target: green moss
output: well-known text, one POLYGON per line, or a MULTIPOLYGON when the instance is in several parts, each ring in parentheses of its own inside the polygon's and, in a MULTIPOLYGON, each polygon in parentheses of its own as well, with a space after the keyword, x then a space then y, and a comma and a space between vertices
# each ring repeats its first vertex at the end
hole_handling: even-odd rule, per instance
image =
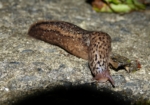
POLYGON ((127 63, 131 63, 131 61, 129 60, 127 60, 127 63))

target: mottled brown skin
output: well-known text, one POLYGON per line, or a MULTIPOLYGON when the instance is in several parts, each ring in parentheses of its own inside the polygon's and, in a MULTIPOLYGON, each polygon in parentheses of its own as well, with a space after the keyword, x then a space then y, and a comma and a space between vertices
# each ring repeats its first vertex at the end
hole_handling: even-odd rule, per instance
POLYGON ((110 58, 111 46, 111 37, 107 34, 103 32, 93 32, 93 34, 91 34, 90 39, 90 43, 88 52, 89 58, 89 65, 91 70, 95 77, 93 78, 95 79, 99 81, 99 82, 103 82, 110 81, 114 87, 114 82, 111 76, 110 77, 109 69, 108 67, 110 58))
POLYGON ((100 82, 103 82, 110 81, 113 86, 114 86, 114 82, 111 76, 108 68, 109 62, 113 64, 111 65, 114 65, 112 60, 110 59, 111 45, 111 39, 109 35, 103 32, 88 31, 81 28, 73 24, 67 22, 59 21, 41 21, 31 25, 31 26, 27 34, 38 39, 42 40, 51 44, 59 46, 67 51, 72 54, 78 57, 85 59, 89 61, 89 65, 92 73, 94 75, 94 79, 100 82))

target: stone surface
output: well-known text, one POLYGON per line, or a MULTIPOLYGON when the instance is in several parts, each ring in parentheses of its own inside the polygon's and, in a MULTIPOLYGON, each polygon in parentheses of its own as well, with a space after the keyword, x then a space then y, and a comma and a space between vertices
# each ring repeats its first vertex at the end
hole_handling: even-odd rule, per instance
POLYGON ((81 87, 87 84, 93 88, 92 77, 90 70, 88 66, 88 62, 84 60, 71 55, 62 49, 58 47, 30 37, 27 34, 29 28, 31 24, 39 20, 58 20, 70 22, 75 24, 87 30, 91 30, 102 31, 107 32, 111 37, 113 41, 112 46, 113 51, 119 54, 127 57, 131 59, 136 59, 141 62, 142 67, 139 71, 129 74, 123 70, 117 72, 112 70, 111 69, 111 73, 116 83, 116 88, 112 88, 110 84, 106 82, 106 85, 100 84, 96 84, 96 88, 98 92, 103 91, 102 87, 112 91, 106 91, 117 95, 115 97, 121 97, 114 92, 120 93, 125 100, 132 100, 136 101, 140 98, 150 100, 150 64, 149 66, 150 58, 150 10, 132 12, 124 15, 104 13, 97 13, 93 11, 90 5, 83 0, 6 0, 1 0, 0 3, 0 94, 0 105, 11 105, 16 102, 21 98, 35 93, 39 91, 44 91, 53 87, 59 86, 63 86, 67 88, 79 85, 83 85, 81 87))

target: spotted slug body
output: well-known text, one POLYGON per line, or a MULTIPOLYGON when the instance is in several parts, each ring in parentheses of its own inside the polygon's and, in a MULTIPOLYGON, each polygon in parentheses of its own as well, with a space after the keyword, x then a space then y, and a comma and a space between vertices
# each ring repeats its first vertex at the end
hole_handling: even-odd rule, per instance
POLYGON ((94 75, 95 77, 93 78, 99 81, 99 82, 103 82, 107 81, 107 80, 111 82, 114 87, 114 82, 111 76, 110 77, 109 69, 108 67, 110 58, 111 46, 111 39, 109 35, 103 32, 94 32, 94 33, 90 35, 90 44, 88 48, 89 48, 88 50, 89 64, 91 71, 94 75))
POLYGON ((31 25, 31 26, 27 34, 38 39, 42 40, 51 44, 59 46, 67 51, 72 54, 78 57, 88 60, 90 68, 95 80, 102 82, 110 81, 110 82, 114 87, 114 82, 110 74, 108 67, 109 62, 110 58, 111 46, 111 40, 110 36, 106 33, 102 32, 88 31, 81 28, 73 24, 67 22, 59 21, 41 21, 31 25))

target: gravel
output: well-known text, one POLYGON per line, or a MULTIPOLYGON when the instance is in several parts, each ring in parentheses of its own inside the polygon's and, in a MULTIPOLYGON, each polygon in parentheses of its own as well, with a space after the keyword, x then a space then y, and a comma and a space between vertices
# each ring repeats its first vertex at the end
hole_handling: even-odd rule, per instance
MULTIPOLYGON (((68 100, 72 97, 71 101, 65 101, 68 102, 72 102, 76 103, 81 101, 89 103, 90 98, 93 103, 99 97, 106 101, 109 100, 114 103, 119 105, 119 102, 123 102, 122 105, 126 105, 145 100, 150 103, 150 64, 149 66, 150 58, 150 10, 141 11, 137 11, 126 14, 102 13, 97 13, 93 11, 90 5, 83 0, 6 0, 1 0, 0 3, 0 73, 0 105, 11 105, 16 103, 20 100, 24 100, 24 98, 34 96, 33 94, 40 95, 53 99, 52 96, 58 94, 55 101, 61 100, 63 104, 62 100, 67 100, 63 97, 57 97, 62 95, 61 92, 66 92, 68 100), (116 83, 116 87, 114 88, 108 83, 93 83, 91 73, 87 61, 76 57, 68 53, 62 49, 58 47, 30 37, 27 34, 29 28, 31 24, 39 20, 58 20, 70 22, 76 24, 84 29, 89 30, 103 31, 108 33, 111 37, 113 41, 112 46, 113 51, 123 56, 125 56, 131 59, 136 59, 141 62, 142 67, 140 70, 129 74, 123 70, 117 71, 111 70, 111 73, 116 83), (87 100, 81 100, 77 97, 73 96, 76 95, 83 96, 87 98, 87 100), (53 90, 57 87, 58 88, 57 92, 53 90), (89 90, 89 94, 87 94, 86 90, 89 90), (74 92, 70 95, 69 92, 74 92), (52 94, 51 97, 48 95, 52 94)), ((48 102, 43 98, 42 102, 48 102)), ((34 98, 37 100, 40 98, 34 98)), ((31 100, 28 102, 32 102, 31 100)), ((50 102, 54 101, 47 101, 50 102)))

